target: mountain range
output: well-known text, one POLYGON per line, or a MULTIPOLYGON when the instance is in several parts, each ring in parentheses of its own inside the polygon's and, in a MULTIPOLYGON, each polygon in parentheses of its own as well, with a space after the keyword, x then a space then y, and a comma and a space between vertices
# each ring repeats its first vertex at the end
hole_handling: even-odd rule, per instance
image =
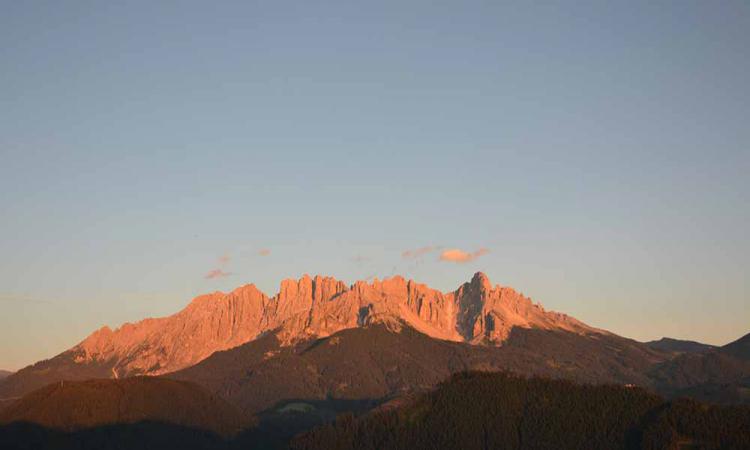
POLYGON ((346 412, 362 413, 388 407, 428 391, 454 374, 469 371, 506 371, 523 375, 572 380, 577 383, 637 386, 671 397, 686 396, 717 403, 750 403, 750 334, 721 348, 667 338, 645 344, 588 325, 564 314, 550 311, 511 288, 491 284, 486 275, 479 273, 453 291, 444 293, 399 276, 348 285, 333 278, 318 276, 283 281, 277 294, 270 298, 250 283, 227 293, 218 292, 194 298, 183 310, 169 317, 142 320, 113 330, 104 326, 64 353, 22 369, 0 381, 0 425, 25 421, 69 432, 103 424, 90 422, 90 417, 110 417, 110 422, 133 425, 136 419, 162 421, 173 427, 195 426, 219 435, 241 424, 253 423, 253 430, 245 438, 279 447, 300 432, 330 421, 346 412), (173 416, 157 406, 172 403, 171 398, 181 399, 184 415, 173 416), (87 413, 84 399, 101 396, 100 410, 87 413), (69 409, 85 413, 53 419, 48 411, 69 409), (206 420, 205 411, 222 418, 221 423, 206 420))
POLYGON ((138 375, 160 375, 194 365, 217 351, 233 348, 271 332, 285 345, 330 335, 338 331, 379 323, 410 327, 432 338, 449 341, 491 346, 500 346, 515 328, 565 331, 580 335, 606 336, 610 333, 590 327, 567 315, 549 311, 511 288, 492 285, 486 275, 477 272, 471 280, 452 292, 444 293, 399 276, 370 282, 359 281, 349 286, 333 278, 318 276, 283 280, 276 296, 268 297, 250 283, 227 293, 217 292, 195 298, 186 308, 172 316, 125 324, 116 330, 104 327, 94 332, 79 344, 55 357, 22 369, 0 385, 0 398, 16 396, 60 379, 117 378, 138 375))

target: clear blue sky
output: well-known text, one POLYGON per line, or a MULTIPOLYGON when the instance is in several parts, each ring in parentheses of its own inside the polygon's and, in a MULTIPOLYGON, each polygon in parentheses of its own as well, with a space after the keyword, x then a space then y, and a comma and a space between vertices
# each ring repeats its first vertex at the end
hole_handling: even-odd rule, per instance
POLYGON ((177 312, 195 295, 254 282, 271 296, 282 279, 307 273, 331 274, 348 282, 397 272, 444 290, 453 289, 481 269, 496 283, 513 286, 546 306, 626 336, 646 340, 666 335, 723 344, 750 331, 750 200, 750 6, 744 1, 694 2, 416 2, 23 2, 5 1, 0 21, 0 367, 14 369, 69 348, 97 327, 177 312), (404 251, 426 246, 490 251, 466 264, 438 261, 439 249, 412 260, 401 257, 404 251), (231 275, 209 279, 204 275, 217 268, 231 275))

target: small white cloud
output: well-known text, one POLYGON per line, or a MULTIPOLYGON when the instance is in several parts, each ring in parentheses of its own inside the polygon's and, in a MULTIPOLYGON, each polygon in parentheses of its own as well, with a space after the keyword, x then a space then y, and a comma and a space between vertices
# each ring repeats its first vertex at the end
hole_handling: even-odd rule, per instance
POLYGON ((460 263, 465 263, 473 261, 478 258, 490 252, 487 248, 481 248, 473 252, 468 252, 458 249, 448 249, 442 252, 440 256, 440 260, 442 261, 460 263))

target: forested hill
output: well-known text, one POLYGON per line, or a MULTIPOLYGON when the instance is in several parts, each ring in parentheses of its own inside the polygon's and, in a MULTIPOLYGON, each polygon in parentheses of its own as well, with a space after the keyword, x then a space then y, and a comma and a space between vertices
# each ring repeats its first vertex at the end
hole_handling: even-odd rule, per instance
POLYGON ((608 386, 578 385, 568 381, 533 378, 529 379, 503 373, 470 372, 456 375, 433 391, 399 407, 388 408, 357 418, 351 415, 341 417, 333 424, 321 427, 298 437, 290 444, 294 450, 397 449, 434 448, 495 449, 662 449, 668 448, 750 449, 750 406, 711 406, 690 400, 665 401, 660 397, 639 388, 612 385, 608 386))

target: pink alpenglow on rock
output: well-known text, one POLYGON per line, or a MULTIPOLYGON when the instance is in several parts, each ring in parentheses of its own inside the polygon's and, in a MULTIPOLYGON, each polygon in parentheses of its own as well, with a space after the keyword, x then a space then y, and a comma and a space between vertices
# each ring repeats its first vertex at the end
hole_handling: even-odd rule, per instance
POLYGON ((493 286, 485 274, 476 273, 470 282, 462 284, 456 291, 444 293, 419 283, 396 276, 383 280, 359 281, 349 286, 331 277, 305 275, 301 278, 282 280, 279 292, 273 297, 268 297, 251 283, 227 293, 217 292, 195 298, 185 309, 169 317, 143 320, 134 324, 128 323, 115 330, 104 327, 91 335, 73 349, 79 356, 77 362, 100 361, 114 363, 113 376, 126 376, 134 374, 164 374, 195 364, 215 352, 235 347, 255 339, 265 332, 274 331, 285 345, 301 340, 327 336, 344 329, 384 323, 396 330, 405 324, 431 337, 480 345, 501 345, 514 327, 562 330, 582 334, 601 332, 563 314, 549 312, 509 287, 493 286))

